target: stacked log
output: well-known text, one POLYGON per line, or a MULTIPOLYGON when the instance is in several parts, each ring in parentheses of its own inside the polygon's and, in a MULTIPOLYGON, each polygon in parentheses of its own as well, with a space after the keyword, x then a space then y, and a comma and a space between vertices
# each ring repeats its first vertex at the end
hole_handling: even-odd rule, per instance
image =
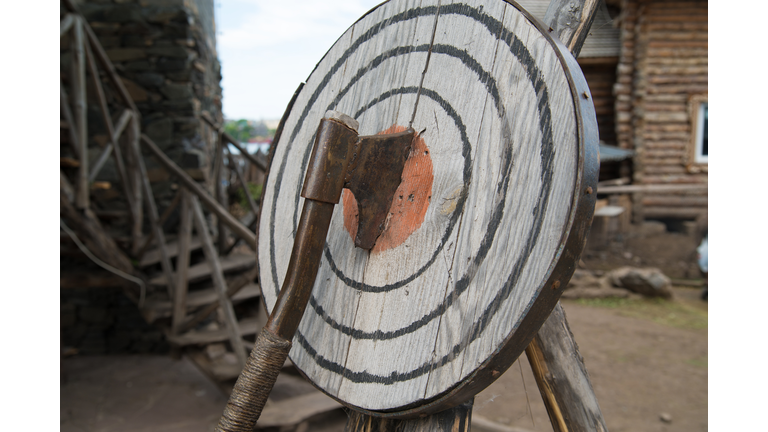
MULTIPOLYGON (((619 146, 636 150, 633 184, 707 184, 707 164, 693 165, 690 156, 693 143, 692 117, 690 103, 692 97, 708 94, 708 26, 706 1, 660 1, 624 0, 622 7, 622 52, 617 69, 617 80, 613 90, 616 96, 616 133, 619 146)), ((637 194, 633 198, 634 220, 640 221, 646 218, 681 218, 692 219, 707 210, 707 192, 637 194)))

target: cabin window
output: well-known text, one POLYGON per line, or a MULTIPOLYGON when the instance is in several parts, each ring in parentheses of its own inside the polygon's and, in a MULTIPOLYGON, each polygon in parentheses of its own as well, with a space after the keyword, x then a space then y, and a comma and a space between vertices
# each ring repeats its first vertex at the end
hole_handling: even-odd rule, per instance
POLYGON ((708 163, 708 102, 705 101, 699 104, 697 112, 695 135, 694 160, 695 163, 708 163))
POLYGON ((706 172, 706 167, 708 163, 708 105, 707 94, 692 96, 689 101, 689 112, 691 124, 691 136, 686 164, 689 172, 706 172))

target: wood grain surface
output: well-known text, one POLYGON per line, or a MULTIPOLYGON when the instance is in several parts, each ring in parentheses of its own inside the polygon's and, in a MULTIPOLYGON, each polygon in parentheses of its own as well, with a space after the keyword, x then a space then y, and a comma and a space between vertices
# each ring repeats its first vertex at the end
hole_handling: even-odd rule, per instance
POLYGON ((369 252, 355 247, 344 222, 345 201, 336 207, 312 298, 294 340, 290 358, 319 389, 348 405, 369 410, 397 410, 412 408, 445 395, 482 368, 507 344, 520 344, 518 354, 528 342, 514 339, 515 331, 537 299, 562 252, 576 204, 580 161, 579 116, 563 55, 568 55, 511 3, 498 0, 460 2, 388 1, 368 13, 344 33, 311 73, 287 116, 276 147, 265 189, 259 236, 259 260, 264 299, 270 309, 285 276, 302 202, 300 191, 318 122, 328 108, 346 113, 359 121, 361 135, 375 134, 395 126, 408 126, 410 121, 429 152, 432 180, 431 193, 412 198, 428 201, 422 224, 398 245, 369 252))

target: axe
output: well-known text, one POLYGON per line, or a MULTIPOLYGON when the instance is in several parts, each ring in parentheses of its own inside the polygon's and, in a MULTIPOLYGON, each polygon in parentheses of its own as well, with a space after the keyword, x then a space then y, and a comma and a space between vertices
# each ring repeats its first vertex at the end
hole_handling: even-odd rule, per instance
POLYGON ((284 283, 280 290, 276 303, 265 326, 258 336, 253 349, 234 387, 216 430, 221 432, 252 431, 291 348, 291 341, 298 327, 310 297, 317 274, 334 208, 339 201, 343 188, 349 188, 357 200, 359 220, 354 246, 370 250, 384 229, 393 197, 400 184, 403 169, 416 133, 412 128, 393 134, 367 136, 358 136, 358 122, 347 115, 329 110, 319 124, 301 195, 305 199, 284 283))

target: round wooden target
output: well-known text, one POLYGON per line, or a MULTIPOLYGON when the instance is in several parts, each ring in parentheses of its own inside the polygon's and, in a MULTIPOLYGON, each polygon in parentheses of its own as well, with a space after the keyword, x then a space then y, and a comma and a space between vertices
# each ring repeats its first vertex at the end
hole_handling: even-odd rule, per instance
POLYGON ((376 7, 346 31, 317 65, 284 117, 265 186, 259 236, 259 259, 262 289, 267 309, 272 309, 286 272, 303 201, 300 193, 318 122, 328 109, 344 112, 359 121, 361 136, 401 130, 411 123, 419 135, 412 149, 384 232, 371 252, 354 247, 356 204, 348 190, 335 210, 313 294, 293 343, 290 358, 315 386, 348 406, 377 415, 410 416, 437 411, 462 402, 492 382, 519 356, 554 306, 573 271, 593 212, 598 167, 596 120, 588 89, 574 58, 530 16, 514 3, 497 0, 453 2, 393 0, 376 7))

